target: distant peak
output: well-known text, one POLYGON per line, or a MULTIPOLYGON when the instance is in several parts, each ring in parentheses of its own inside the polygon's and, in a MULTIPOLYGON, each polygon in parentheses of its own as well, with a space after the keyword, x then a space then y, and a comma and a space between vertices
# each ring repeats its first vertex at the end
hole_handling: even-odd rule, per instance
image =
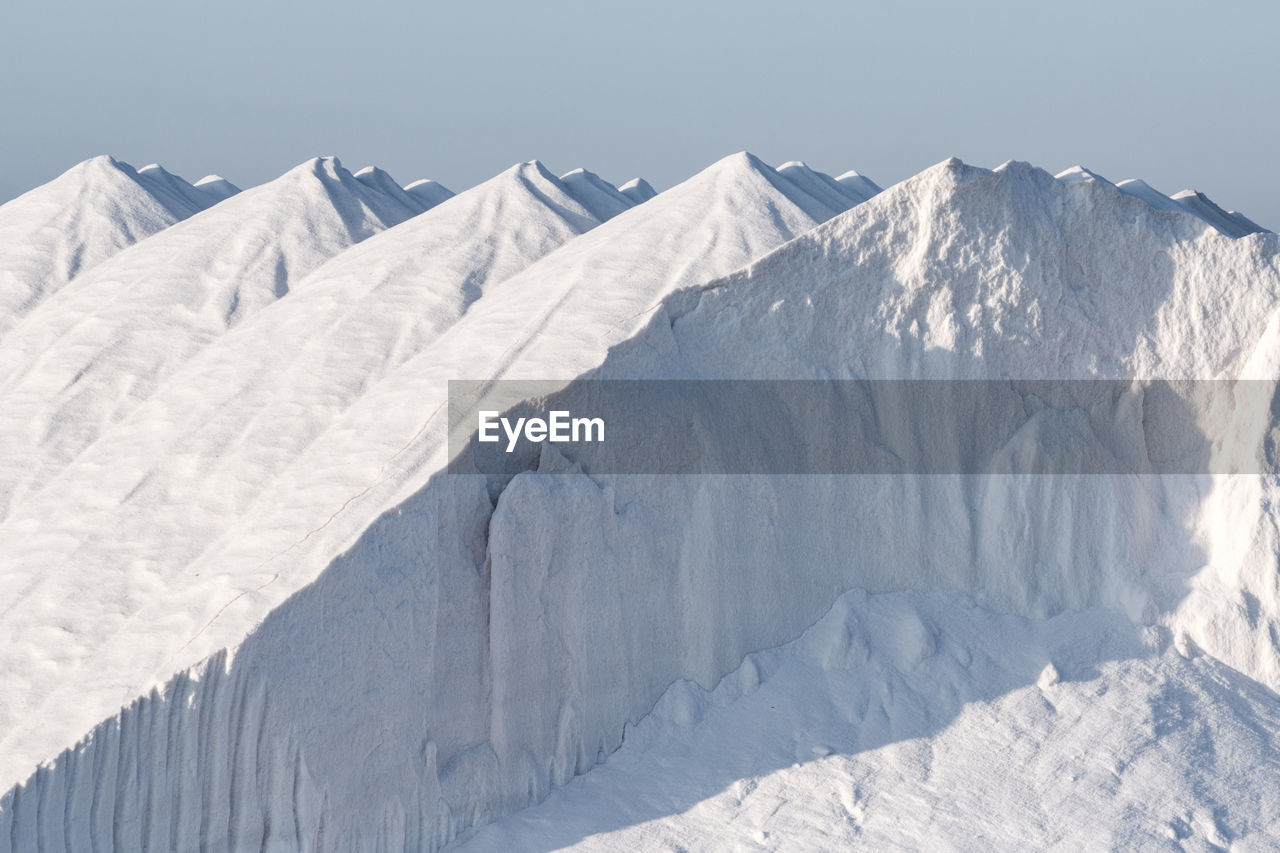
POLYGON ((443 185, 436 181, 431 179, 419 179, 404 186, 405 191, 411 191, 416 189, 423 190, 437 188, 446 189, 443 185))
POLYGON ((1002 163, 991 171, 998 174, 1005 174, 1013 176, 1048 175, 1044 170, 1029 162, 1014 159, 1010 159, 1002 163))
POLYGON ((763 176, 775 174, 775 170, 759 158, 747 151, 741 151, 724 157, 707 168, 700 174, 707 175, 716 175, 725 174, 734 175, 757 174, 763 176))
POLYGON ((312 157, 289 170, 285 175, 312 175, 316 177, 333 179, 338 178, 344 173, 349 174, 343 167, 338 157, 332 155, 312 157))
POLYGON ((1146 191, 1159 192, 1144 180, 1136 178, 1121 180, 1116 185, 1123 189, 1131 189, 1137 191, 1146 191))
POLYGON ((847 187, 864 196, 869 198, 883 191, 882 187, 868 177, 854 170, 849 170, 835 178, 836 182, 847 187))
POLYGON ((1087 168, 1080 165, 1075 165, 1055 175, 1055 179, 1067 183, 1090 182, 1096 182, 1106 184, 1110 184, 1111 182, 1097 173, 1087 168))
POLYGON ((577 168, 561 176, 560 180, 572 197, 600 221, 606 221, 641 201, 621 192, 617 187, 585 168, 577 168))
POLYGON ((539 160, 532 159, 515 164, 505 172, 514 176, 525 175, 523 176, 537 175, 546 179, 559 182, 559 178, 553 173, 539 160))
POLYGON ((120 175, 131 179, 136 180, 139 173, 129 164, 118 160, 110 155, 104 154, 86 159, 65 172, 64 175, 79 175, 86 179, 98 179, 119 180, 120 175))
POLYGON ((651 185, 642 178, 637 177, 630 180, 623 184, 618 188, 621 193, 629 197, 637 204, 642 203, 655 197, 657 193, 651 185))
POLYGON ((421 179, 410 183, 404 187, 405 192, 421 201, 428 209, 453 197, 455 193, 436 181, 428 179, 421 179))
POLYGON ((193 186, 220 201, 237 194, 241 191, 239 187, 218 175, 211 174, 194 183, 193 186))
MULTIPOLYGON (((124 164, 111 155, 107 154, 102 154, 86 159, 72 168, 86 168, 105 167, 115 169, 119 169, 128 164, 124 164)), ((128 167, 131 171, 133 167, 128 167)))

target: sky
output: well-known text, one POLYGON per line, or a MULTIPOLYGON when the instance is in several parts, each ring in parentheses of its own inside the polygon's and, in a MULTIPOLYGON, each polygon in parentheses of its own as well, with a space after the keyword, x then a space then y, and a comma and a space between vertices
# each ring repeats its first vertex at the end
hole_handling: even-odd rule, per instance
POLYGON ((736 150, 749 150, 774 165, 796 158, 831 174, 853 168, 888 186, 950 156, 990 168, 1010 159, 1026 160, 1055 172, 1079 163, 1115 181, 1139 176, 1166 193, 1192 187, 1274 229, 1280 228, 1277 144, 1280 140, 1280 5, 1271 0, 1196 2, 831 2, 505 2, 432 3, 403 0, 202 3, 147 0, 7 3, 0 26, 0 199, 10 198, 97 154, 108 153, 139 167, 155 161, 192 181, 214 171, 244 187, 268 180, 314 155, 336 154, 349 169, 378 164, 404 183, 428 176, 461 191, 517 162, 537 158, 561 173, 583 165, 618 184, 639 174, 663 190, 736 150))

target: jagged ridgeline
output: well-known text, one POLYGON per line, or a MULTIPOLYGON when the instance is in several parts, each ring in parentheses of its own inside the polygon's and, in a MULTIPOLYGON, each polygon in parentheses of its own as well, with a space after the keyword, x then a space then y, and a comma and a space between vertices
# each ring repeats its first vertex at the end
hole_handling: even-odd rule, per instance
MULTIPOLYGON (((559 176, 534 160, 454 196, 430 180, 402 186, 379 169, 351 173, 329 157, 245 191, 95 160, 0 208, 0 222, 54 222, 0 247, 7 311, 0 334, 0 576, 11 593, 0 660, 7 688, 0 703, 0 841, 17 849, 434 849, 475 825, 536 802, 607 756, 681 678, 710 689, 752 654, 793 641, 850 591, 914 592, 1031 620, 1106 607, 1131 629, 1164 632, 1273 689, 1280 686, 1273 479, 1196 471, 1167 476, 718 476, 592 472, 588 463, 551 450, 500 476, 449 469, 449 380, 1065 380, 1275 380, 1280 364, 1280 249, 1275 235, 1195 194, 1170 197, 1076 169, 1057 177, 1019 162, 988 171, 949 160, 885 190, 853 171, 834 179, 795 161, 776 168, 739 153, 658 194, 642 178, 617 186, 582 168, 559 176)), ((1080 438, 1067 420, 1029 425, 1041 444, 1080 438)), ((925 616, 904 668, 935 653, 925 616)), ((1220 413, 1190 409, 1209 444, 1220 413)), ((767 416, 776 429, 805 431, 784 408, 767 416)), ((1267 417, 1237 427, 1267 432, 1267 417)))

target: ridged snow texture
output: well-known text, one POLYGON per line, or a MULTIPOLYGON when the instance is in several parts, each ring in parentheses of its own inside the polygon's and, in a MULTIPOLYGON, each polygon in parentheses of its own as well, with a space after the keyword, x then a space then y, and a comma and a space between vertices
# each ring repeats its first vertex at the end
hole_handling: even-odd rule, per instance
MULTIPOLYGON (((126 310, 102 318, 112 369, 96 382, 120 382, 140 357, 142 376, 110 399, 111 416, 86 416, 74 455, 15 420, 3 429, 45 472, 4 459, 9 502, 0 540, 0 577, 22 602, 3 617, 15 641, 0 651, 10 684, 0 719, 0 759, 11 783, 50 762, 0 804, 0 836, 18 850, 432 849, 461 830, 535 801, 607 756, 672 683, 684 678, 710 688, 753 652, 795 639, 846 590, 961 590, 985 607, 1036 618, 1096 604, 1162 627, 1270 686, 1279 686, 1273 483, 1259 478, 1078 479, 584 477, 550 451, 534 470, 503 479, 443 474, 445 380, 452 378, 904 378, 1275 377, 1280 360, 1280 248, 1273 233, 1225 237, 1182 201, 1163 206, 1097 178, 1060 179, 1016 162, 993 172, 949 161, 867 200, 878 188, 854 172, 832 179, 793 162, 776 170, 740 154, 647 201, 643 181, 616 189, 587 171, 556 177, 529 163, 400 224, 344 202, 334 207, 347 236, 323 242, 240 323, 207 323, 173 366, 136 341, 126 310), (61 754, 57 752, 150 685, 160 685, 61 754)), ((58 361, 100 363, 88 337, 66 355, 52 337, 50 360, 17 343, 7 370, 36 395, 65 393, 58 361)), ((325 192, 383 193, 382 209, 405 211, 384 177, 318 160, 280 181, 327 175, 325 192)), ((194 327, 189 307, 164 308, 165 284, 135 296, 176 342, 194 327)), ((77 322, 51 300, 18 330, 60 327, 77 322)), ((243 198, 274 199, 264 186, 191 218, 189 231, 243 198)), ((114 293, 115 279, 96 273, 81 289, 114 293)))

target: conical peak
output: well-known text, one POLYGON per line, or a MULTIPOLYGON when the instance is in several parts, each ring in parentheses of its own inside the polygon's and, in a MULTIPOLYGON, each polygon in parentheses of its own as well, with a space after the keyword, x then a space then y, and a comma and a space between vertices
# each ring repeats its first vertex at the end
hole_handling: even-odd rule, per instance
POLYGON ((1092 182, 1096 182, 1106 184, 1111 184, 1111 182, 1097 173, 1087 168, 1080 165, 1075 165, 1055 175, 1056 179, 1065 183, 1092 182))
POLYGON ((405 185, 404 189, 406 193, 416 198, 429 209, 453 197, 455 193, 436 181, 428 179, 421 179, 405 185))
POLYGON ((631 198, 635 203, 639 204, 654 198, 657 194, 653 187, 646 181, 642 178, 636 177, 619 186, 619 192, 631 198))

